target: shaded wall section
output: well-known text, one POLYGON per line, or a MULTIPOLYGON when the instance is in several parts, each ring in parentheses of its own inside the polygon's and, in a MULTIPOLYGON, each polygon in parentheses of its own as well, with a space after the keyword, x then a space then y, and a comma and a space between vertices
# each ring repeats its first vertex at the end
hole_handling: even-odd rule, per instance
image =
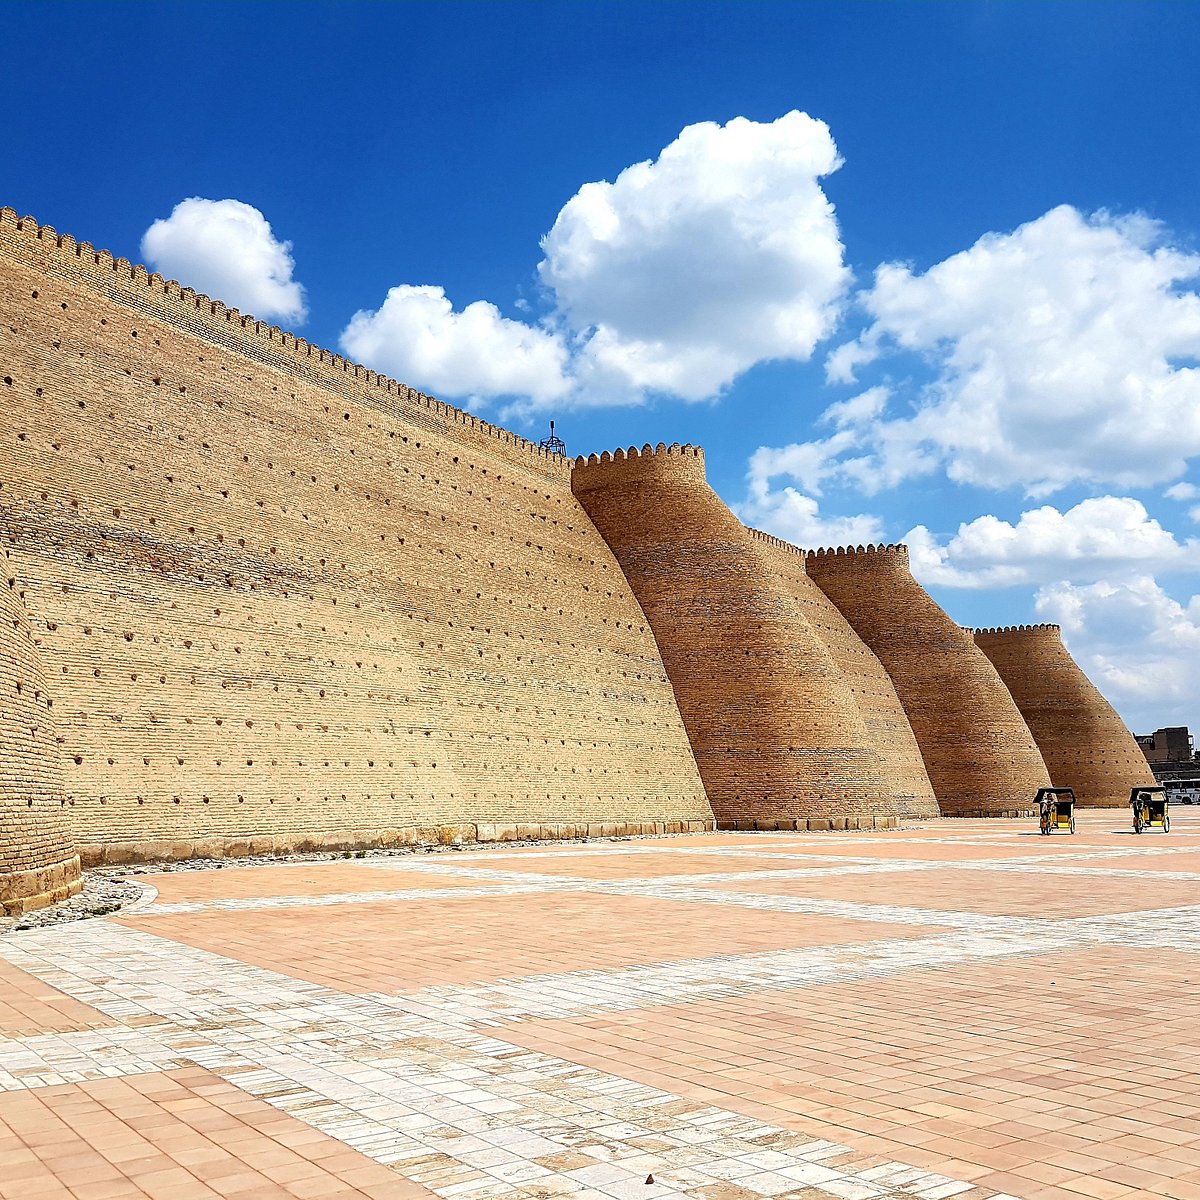
POLYGON ((1049 775, 1031 733, 994 667, 966 631, 957 626, 911 576, 905 546, 810 552, 807 559, 808 574, 829 597, 890 674, 915 736, 943 816, 999 816, 1028 812, 1037 788, 1049 785, 1049 775))
POLYGON ((613 552, 650 622, 675 691, 705 787, 719 823, 727 827, 795 828, 894 823, 899 809, 894 790, 841 670, 800 609, 792 589, 776 571, 766 547, 739 522, 706 483, 703 452, 695 447, 649 447, 577 460, 571 485, 613 552))
POLYGON ((913 731, 891 680, 877 657, 854 631, 843 615, 807 574, 805 552, 780 539, 756 530, 750 530, 787 586, 800 611, 833 657, 863 718, 872 743, 881 760, 894 795, 899 815, 908 818, 926 818, 939 816, 938 805, 913 731))
POLYGON ((974 640, 996 668, 1015 701, 1039 747, 1054 786, 1074 788, 1080 806, 1125 807, 1132 787, 1156 784, 1144 754, 1115 711, 1086 676, 1062 643, 1058 625, 1036 625, 974 631, 974 640))
POLYGON ((0 564, 0 814, 0 914, 15 915, 67 897, 81 890, 80 864, 70 831, 70 813, 63 791, 51 702, 41 663, 15 579, 10 576, 11 560, 7 552, 0 564))
POLYGON ((570 464, 513 435, 90 247, 0 209, 0 526, 56 699, 61 761, 79 843, 89 861, 441 840, 698 828, 713 820, 656 642, 619 566, 570 490, 570 464))

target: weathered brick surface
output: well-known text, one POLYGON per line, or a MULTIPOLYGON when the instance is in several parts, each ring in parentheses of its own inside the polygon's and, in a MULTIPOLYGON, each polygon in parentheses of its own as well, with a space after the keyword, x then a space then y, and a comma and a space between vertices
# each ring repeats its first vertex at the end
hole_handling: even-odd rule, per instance
POLYGON ((942 814, 954 816, 1004 815, 1027 811, 1038 787, 1049 785, 1049 776, 1034 739, 994 667, 968 633, 955 624, 911 576, 905 546, 811 552, 807 559, 808 574, 835 604, 891 676, 921 750, 942 814))
POLYGON ((647 448, 577 460, 572 482, 577 495, 614 552, 654 630, 714 812, 722 826, 809 827, 895 821, 900 805, 845 676, 802 612, 791 585, 778 574, 767 546, 742 526, 706 483, 703 452, 693 447, 647 448))
MULTIPOLYGON (((109 256, 0 210, 0 533, 39 644, 58 721, 63 784, 78 843, 89 861, 399 842, 701 828, 713 819, 653 635, 614 558, 570 491, 570 465, 499 429, 109 256)), ((19 831, 18 846, 49 836, 19 831)))
POLYGON ((81 888, 80 865, 70 832, 70 815, 63 791, 50 697, 21 596, 11 572, 11 559, 7 552, 0 561, 0 912, 13 915, 74 894, 81 888))
POLYGON ((1121 719, 1063 646, 1058 625, 1036 625, 974 631, 974 639, 999 672, 1036 741, 1055 787, 1072 787, 1081 806, 1118 807, 1127 805, 1131 788, 1156 783, 1145 757, 1121 719))
POLYGON ((786 584, 806 620, 827 648, 840 670, 863 717, 873 745, 883 763, 900 815, 913 818, 938 816, 938 806, 919 747, 892 681, 876 656, 857 635, 840 611, 807 575, 805 552, 778 538, 752 529, 750 534, 761 543, 769 560, 786 584))

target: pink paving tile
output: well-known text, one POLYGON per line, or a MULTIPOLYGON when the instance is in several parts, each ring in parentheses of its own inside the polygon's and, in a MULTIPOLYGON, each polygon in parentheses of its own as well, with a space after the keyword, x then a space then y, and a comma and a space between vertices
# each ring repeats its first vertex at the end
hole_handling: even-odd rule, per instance
POLYGON ((480 982, 558 972, 596 969, 724 955, 924 936, 938 931, 935 927, 859 922, 763 911, 747 921, 741 911, 710 904, 593 893, 553 893, 355 905, 352 920, 338 908, 302 907, 238 912, 235 919, 221 912, 126 918, 123 924, 260 967, 348 992, 409 991, 430 985, 480 982))
MULTIPOLYGON (((280 864, 256 866, 230 864, 220 868, 194 869, 138 875, 135 879, 158 889, 158 903, 200 902, 221 899, 255 899, 277 897, 308 897, 390 890, 471 887, 489 884, 487 880, 479 881, 419 870, 419 861, 406 856, 395 860, 396 870, 385 870, 359 862, 280 864)), ((386 863, 393 860, 376 859, 370 861, 386 863)))
POLYGON ((1150 883, 1095 873, 1046 874, 1029 871, 972 870, 947 867, 906 871, 735 881, 710 885, 720 890, 914 907, 935 911, 955 910, 986 915, 1062 919, 1158 909, 1200 902, 1200 889, 1191 881, 1165 881, 1150 883))
POLYGON ((432 1193, 205 1070, 194 1068, 0 1094, 0 1200, 26 1200, 33 1196, 88 1200, 216 1200, 223 1196, 270 1198, 337 1196, 342 1200, 432 1200, 432 1193))
POLYGON ((1180 1197, 1200 1164, 1200 1028, 1186 999, 1200 978, 1194 958, 1175 952, 1101 949, 833 984, 797 991, 760 992, 705 1002, 622 1012, 589 1019, 520 1022, 495 1031, 504 1040, 671 1091, 694 1101, 734 1109, 781 1126, 1024 1197, 1119 1196, 1136 1186, 1151 1195, 1180 1197))
POLYGON ((61 992, 32 975, 0 958, 0 1035, 9 1037, 42 1033, 73 1031, 110 1025, 111 1021, 93 1008, 61 992))
MULTIPOLYGON (((798 869, 819 864, 772 857, 769 851, 731 854, 711 853, 683 853, 667 850, 643 850, 640 846, 638 852, 598 853, 577 853, 564 856, 538 855, 503 857, 481 854, 468 855, 455 864, 482 869, 497 869, 560 877, 575 877, 591 881, 624 880, 679 875, 694 875, 775 869, 798 869)), ((790 853, 774 847, 775 854, 790 853)))
POLYGON ((1117 869, 1130 870, 1200 872, 1200 848, 1175 852, 1179 846, 1178 842, 1169 844, 1170 853, 1164 852, 1169 846, 1165 844, 1155 852, 1151 850, 1110 860, 1103 864, 1085 861, 1081 862, 1081 866, 1097 867, 1104 865, 1117 869))

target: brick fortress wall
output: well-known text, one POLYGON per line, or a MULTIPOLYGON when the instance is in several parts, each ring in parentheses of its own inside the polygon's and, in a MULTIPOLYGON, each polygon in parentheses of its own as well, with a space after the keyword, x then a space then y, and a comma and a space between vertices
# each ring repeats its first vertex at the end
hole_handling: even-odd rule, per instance
POLYGON ((1064 647, 1058 625, 1036 625, 974 631, 975 642, 995 666, 1035 738, 1054 785, 1072 787, 1081 806, 1120 807, 1127 804, 1132 787, 1156 783, 1144 755, 1123 722, 1064 647))
POLYGON ((811 552, 807 559, 808 574, 841 611, 860 638, 876 654, 893 681, 919 745, 943 816, 1011 816, 1028 811, 1037 789, 1050 781, 1038 747, 996 670, 967 632, 958 627, 917 583, 909 571, 907 549, 901 545, 811 552))
POLYGON ((15 915, 76 893, 81 889, 80 862, 72 843, 70 816, 62 786, 59 752, 53 721, 52 702, 16 580, 9 575, 11 557, 6 553, 0 564, 0 915, 15 915))
POLYGON ((67 809, 87 861, 446 839, 702 828, 713 820, 655 639, 616 562, 570 490, 570 465, 517 437, 37 224, 0 209, 0 529, 55 699, 67 809))
POLYGON ((771 550, 739 522, 706 483, 703 452, 695 447, 662 446, 577 459, 572 481, 576 494, 614 552, 655 633, 713 809, 722 826, 744 828, 822 828, 895 823, 899 812, 910 803, 909 789, 901 796, 873 742, 845 676, 799 606, 794 587, 776 571, 771 550))
POLYGON ((923 818, 939 816, 938 805, 915 737, 894 685, 879 660, 854 631, 843 615, 807 574, 805 552, 780 539, 753 529, 749 533, 761 543, 776 572, 784 581, 805 618, 832 655, 865 722, 872 744, 881 758, 895 795, 900 816, 908 818, 923 818))
MULTIPOLYGON (((940 812, 962 816, 1023 812, 1048 775, 1031 733, 990 660, 912 579, 903 547, 808 553, 741 525, 707 485, 701 450, 661 446, 568 462, 498 428, 4 209, 0 211, 0 531, 9 586, 0 664, 4 732, 0 762, 0 901, 24 908, 78 887, 76 843, 87 862, 478 838, 482 840, 698 829, 720 823, 741 828, 865 827, 940 812)), ((1057 723, 1054 737, 1102 746, 1101 774, 1125 770, 1127 734, 1054 637, 1035 660, 1014 640, 1011 683, 1033 726, 1057 723)), ((1056 780, 1099 795, 1083 759, 1048 749, 1056 780)))

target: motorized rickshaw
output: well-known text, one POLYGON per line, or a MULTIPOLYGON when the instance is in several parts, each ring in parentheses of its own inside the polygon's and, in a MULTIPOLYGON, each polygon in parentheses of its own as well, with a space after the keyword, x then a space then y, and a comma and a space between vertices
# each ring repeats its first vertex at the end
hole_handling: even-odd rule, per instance
POLYGON ((1048 835, 1055 830, 1065 831, 1075 834, 1075 796, 1072 788, 1040 788, 1034 801, 1039 810, 1040 828, 1041 834, 1048 835))
POLYGON ((1159 829, 1166 834, 1170 828, 1169 804, 1164 786, 1151 786, 1149 787, 1135 787, 1131 790, 1130 805, 1133 811, 1133 823, 1135 832, 1139 834, 1145 829, 1159 829))

